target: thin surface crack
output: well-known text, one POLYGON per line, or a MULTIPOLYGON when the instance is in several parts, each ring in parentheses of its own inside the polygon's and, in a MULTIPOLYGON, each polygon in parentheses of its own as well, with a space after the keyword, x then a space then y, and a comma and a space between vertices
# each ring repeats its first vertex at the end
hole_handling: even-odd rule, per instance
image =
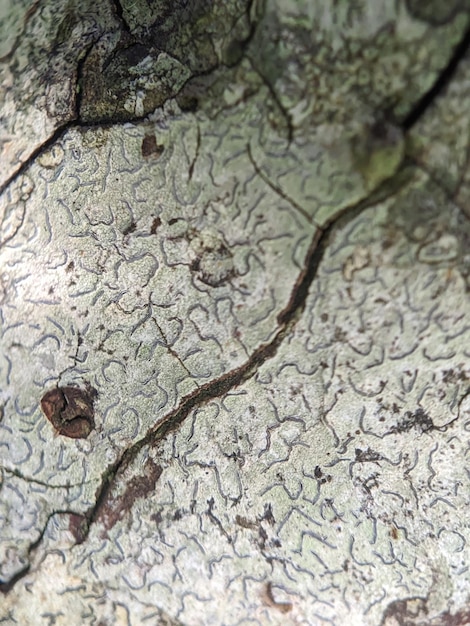
POLYGON ((288 110, 284 107, 271 83, 261 71, 259 70, 254 61, 247 53, 246 57, 252 68, 260 78, 262 82, 268 90, 274 102, 279 109, 286 122, 287 130, 287 141, 289 147, 292 142, 294 133, 294 128, 291 115, 288 110))
POLYGON ((30 167, 38 156, 42 154, 56 143, 68 129, 74 125, 75 120, 71 120, 55 130, 52 135, 37 147, 29 156, 26 160, 21 163, 18 167, 8 178, 4 183, 0 185, 0 196, 15 180, 15 179, 22 175, 28 167, 30 167))
POLYGON ((247 144, 247 150, 249 158, 257 175, 278 195, 287 201, 292 206, 309 222, 320 228, 311 215, 299 204, 295 200, 289 196, 279 187, 274 183, 270 179, 261 169, 255 160, 252 153, 250 144, 247 144))
POLYGON ((26 482, 26 483, 38 485, 46 487, 48 489, 74 489, 90 483, 93 481, 89 481, 81 482, 76 484, 72 483, 68 484, 50 484, 44 481, 39 480, 25 475, 17 469, 12 469, 0 466, 0 470, 8 474, 26 482))

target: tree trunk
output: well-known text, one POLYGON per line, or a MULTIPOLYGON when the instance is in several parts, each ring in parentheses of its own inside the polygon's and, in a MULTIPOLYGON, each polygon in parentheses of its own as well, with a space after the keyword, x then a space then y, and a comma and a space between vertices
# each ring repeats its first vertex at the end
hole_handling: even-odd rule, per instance
POLYGON ((2 479, 0 490, 0 622, 8 624, 157 624, 462 625, 468 623, 470 533, 465 513, 470 503, 467 455, 470 412, 470 300, 469 40, 469 2, 271 0, 179 1, 4 0, 0 13, 1 69, 0 194, 0 440, 2 479))

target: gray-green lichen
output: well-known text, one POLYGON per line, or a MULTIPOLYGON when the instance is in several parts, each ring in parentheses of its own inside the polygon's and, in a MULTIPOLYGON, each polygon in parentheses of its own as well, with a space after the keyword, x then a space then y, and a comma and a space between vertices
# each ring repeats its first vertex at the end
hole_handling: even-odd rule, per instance
POLYGON ((464 4, 453 2, 433 14, 411 2, 371 2, 281 2, 68 4, 56 19, 58 3, 41 1, 16 10, 24 17, 3 58, 3 181, 7 183, 0 197, 0 451, 0 590, 4 592, 0 617, 7 624, 60 624, 339 624, 391 626, 406 618, 409 624, 463 624, 468 607, 469 559, 467 440, 470 389, 467 341, 470 225, 466 203, 468 116, 465 105, 467 60, 447 89, 409 133, 400 124, 440 73, 469 24, 464 4), (41 411, 41 397, 59 385, 94 390, 94 430, 83 439, 59 435, 41 411), (15 77, 25 77, 22 107, 15 77))

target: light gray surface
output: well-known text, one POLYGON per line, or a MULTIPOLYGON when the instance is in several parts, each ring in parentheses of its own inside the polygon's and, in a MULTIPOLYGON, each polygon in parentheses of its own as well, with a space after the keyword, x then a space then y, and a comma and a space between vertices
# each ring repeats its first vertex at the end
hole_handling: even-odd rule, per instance
MULTIPOLYGON (((340 3, 330 14, 321 3, 233 4, 233 16, 242 15, 235 30, 220 27, 228 17, 216 4, 205 18, 215 24, 203 71, 189 59, 186 68, 194 78, 181 91, 178 71, 170 98, 144 120, 136 109, 125 123, 84 125, 89 110, 81 99, 59 134, 32 159, 51 132, 14 134, 8 149, 16 158, 1 157, 5 188, 1 196, 0 391, 1 404, 0 576, 3 592, 0 615, 6 624, 363 624, 391 626, 406 618, 410 624, 465 624, 469 581, 468 478, 469 368, 469 213, 466 201, 468 114, 465 99, 468 71, 465 59, 447 91, 404 136, 399 124, 436 79, 467 26, 468 16, 455 10, 430 25, 402 4, 372 3, 340 3), (95 429, 85 440, 56 435, 39 407, 42 395, 57 385, 96 388, 95 429), (198 97, 198 110, 188 111, 188 99, 198 97), (231 68, 220 65, 231 49, 231 68)), ((86 58, 118 57, 141 27, 137 21, 125 29, 118 12, 95 15, 92 4, 86 9, 103 28, 86 58)), ((12 72, 12 58, 29 42, 28 25, 45 20, 44 38, 59 28, 48 16, 52 2, 23 7, 26 25, 3 68, 12 72)), ((162 49, 179 63, 188 28, 194 38, 204 22, 188 22, 162 49)), ((22 108, 8 90, 2 106, 38 128, 33 116, 48 115, 43 107, 22 108)), ((102 99, 96 107, 112 116, 110 100, 102 99)), ((90 66, 80 69, 83 94, 90 66)), ((154 77, 138 97, 155 91, 154 77)), ((124 2, 122 18, 137 19, 124 2)), ((151 72, 166 72, 157 59, 151 72)))

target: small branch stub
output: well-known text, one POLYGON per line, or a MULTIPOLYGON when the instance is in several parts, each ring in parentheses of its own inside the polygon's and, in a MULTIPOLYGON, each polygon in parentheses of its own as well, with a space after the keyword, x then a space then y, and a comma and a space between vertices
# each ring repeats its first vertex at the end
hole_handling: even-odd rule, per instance
POLYGON ((75 387, 68 386, 66 387, 58 387, 47 392, 41 399, 41 407, 44 414, 51 423, 58 434, 71 438, 87 438, 91 431, 95 428, 93 403, 96 396, 96 391, 90 387, 85 390, 75 387))

